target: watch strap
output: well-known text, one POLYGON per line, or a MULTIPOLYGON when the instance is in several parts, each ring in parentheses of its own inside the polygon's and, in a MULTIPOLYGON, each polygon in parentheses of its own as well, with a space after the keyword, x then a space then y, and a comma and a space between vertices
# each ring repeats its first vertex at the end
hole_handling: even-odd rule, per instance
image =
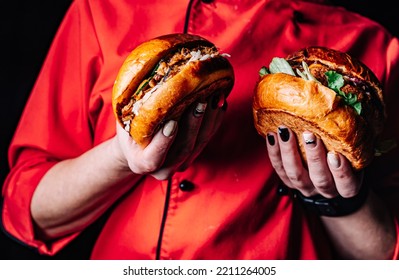
POLYGON ((326 198, 320 195, 310 196, 312 197, 307 197, 302 194, 296 190, 294 192, 294 197, 298 198, 303 204, 305 208, 315 212, 319 215, 324 216, 336 217, 349 215, 357 211, 365 202, 367 198, 369 191, 367 186, 362 186, 358 194, 354 196, 349 198, 345 198, 339 195, 333 198, 326 198))

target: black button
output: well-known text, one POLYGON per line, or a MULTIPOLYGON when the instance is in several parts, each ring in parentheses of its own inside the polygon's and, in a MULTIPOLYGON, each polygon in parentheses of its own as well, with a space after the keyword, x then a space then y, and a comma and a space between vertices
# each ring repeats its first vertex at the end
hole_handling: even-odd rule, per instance
POLYGON ((184 180, 180 182, 179 187, 182 191, 190 191, 194 189, 195 185, 191 182, 187 180, 184 180))
POLYGON ((209 4, 213 2, 215 0, 200 0, 204 3, 209 4))
POLYGON ((304 13, 302 13, 298 11, 294 11, 293 14, 294 21, 301 23, 305 22, 305 18, 303 14, 304 13))

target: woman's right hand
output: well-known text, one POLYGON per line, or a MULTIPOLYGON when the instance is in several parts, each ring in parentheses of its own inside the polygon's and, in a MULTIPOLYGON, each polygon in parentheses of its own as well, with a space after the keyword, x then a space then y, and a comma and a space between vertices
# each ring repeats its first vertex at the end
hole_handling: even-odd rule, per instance
POLYGON ((168 121, 154 136, 150 143, 144 148, 140 147, 117 122, 116 127, 118 144, 121 153, 119 153, 121 162, 134 173, 143 175, 148 174, 159 180, 163 180, 167 179, 177 171, 181 171, 187 168, 191 163, 200 153, 220 126, 224 112, 227 108, 227 104, 223 95, 215 95, 206 103, 196 103, 189 107, 178 121, 174 120, 168 121))

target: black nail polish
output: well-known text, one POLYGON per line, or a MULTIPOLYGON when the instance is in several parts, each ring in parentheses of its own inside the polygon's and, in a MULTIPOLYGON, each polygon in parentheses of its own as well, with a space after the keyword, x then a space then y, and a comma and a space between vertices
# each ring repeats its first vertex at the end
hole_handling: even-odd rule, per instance
POLYGON ((213 109, 217 109, 218 107, 219 102, 220 98, 220 95, 219 94, 215 94, 212 98, 211 103, 211 108, 213 109))
POLYGON ((275 142, 275 139, 273 135, 271 134, 267 134, 267 138, 269 145, 274 146, 275 142))
POLYGON ((287 142, 289 140, 290 136, 289 131, 288 129, 283 127, 279 127, 278 130, 278 132, 282 141, 285 142, 287 142))
POLYGON ((222 108, 220 108, 224 111, 226 111, 228 107, 228 104, 226 100, 225 101, 223 104, 222 108))

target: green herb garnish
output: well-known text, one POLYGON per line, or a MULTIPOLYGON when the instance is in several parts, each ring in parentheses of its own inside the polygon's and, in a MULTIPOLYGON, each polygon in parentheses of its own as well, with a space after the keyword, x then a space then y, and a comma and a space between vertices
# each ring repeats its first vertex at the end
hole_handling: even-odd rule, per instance
POLYGON ((151 80, 152 77, 151 77, 147 79, 142 82, 136 91, 133 96, 137 95, 148 85, 150 80, 151 80))
POLYGON ((259 71, 260 78, 261 77, 263 77, 265 75, 270 74, 269 69, 268 71, 267 67, 263 66, 259 71))
POLYGON ((148 78, 146 79, 141 83, 136 91, 133 96, 137 95, 148 85, 151 80, 155 75, 160 65, 163 60, 160 60, 156 66, 152 71, 148 78))
POLYGON ((326 78, 327 76, 328 87, 336 92, 338 96, 340 96, 343 100, 345 104, 354 108, 356 112, 360 115, 361 114, 362 106, 360 102, 358 100, 356 95, 352 93, 349 93, 345 94, 345 93, 341 91, 341 89, 344 85, 344 80, 342 75, 334 71, 329 71, 325 73, 326 78))

